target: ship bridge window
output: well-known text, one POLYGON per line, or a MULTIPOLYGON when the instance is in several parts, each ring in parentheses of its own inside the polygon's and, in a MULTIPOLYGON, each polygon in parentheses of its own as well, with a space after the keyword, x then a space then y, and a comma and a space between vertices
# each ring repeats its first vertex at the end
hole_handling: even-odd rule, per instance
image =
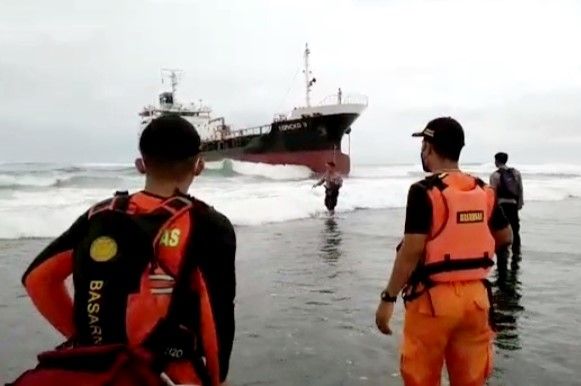
POLYGON ((173 104, 173 97, 172 93, 166 92, 161 94, 160 94, 159 98, 160 102, 160 104, 173 104))

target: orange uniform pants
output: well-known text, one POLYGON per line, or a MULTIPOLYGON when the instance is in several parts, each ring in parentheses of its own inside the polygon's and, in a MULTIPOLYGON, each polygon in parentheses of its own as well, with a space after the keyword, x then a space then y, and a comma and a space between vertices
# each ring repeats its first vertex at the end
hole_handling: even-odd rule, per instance
POLYGON ((471 282, 439 284, 424 293, 418 298, 407 303, 405 317, 401 361, 401 373, 406 386, 439 386, 441 382, 441 373, 445 362, 451 386, 482 386, 492 372, 492 343, 494 336, 489 324, 489 302, 486 289, 482 282, 471 282))

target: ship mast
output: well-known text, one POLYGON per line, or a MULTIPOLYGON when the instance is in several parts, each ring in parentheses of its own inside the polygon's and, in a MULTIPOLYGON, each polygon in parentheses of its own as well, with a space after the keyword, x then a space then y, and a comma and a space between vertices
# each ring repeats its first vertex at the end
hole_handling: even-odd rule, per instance
POLYGON ((178 74, 179 72, 181 76, 181 70, 171 69, 162 69, 162 84, 163 82, 164 77, 168 77, 171 81, 172 95, 176 95, 175 94, 177 88, 178 80, 178 74))
POLYGON ((308 44, 305 45, 304 58, 304 62, 305 68, 303 71, 305 75, 306 97, 306 103, 307 107, 310 107, 310 93, 312 85, 316 82, 316 78, 310 78, 311 73, 309 69, 309 57, 310 51, 308 47, 308 44))

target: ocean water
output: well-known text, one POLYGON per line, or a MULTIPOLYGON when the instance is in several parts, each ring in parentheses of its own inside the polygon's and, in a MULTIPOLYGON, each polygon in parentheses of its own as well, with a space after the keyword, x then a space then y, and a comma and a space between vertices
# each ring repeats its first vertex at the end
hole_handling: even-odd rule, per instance
MULTIPOLYGON (((65 230, 70 223, 90 206, 120 190, 134 191, 141 188, 143 179, 131 165, 107 164, 64 165, 46 164, 0 164, 0 238, 52 237, 65 230)), ((209 163, 205 172, 193 185, 190 193, 210 203, 228 216, 235 225, 256 225, 322 216, 326 213, 321 203, 324 193, 322 188, 311 189, 314 180, 309 169, 298 166, 279 166, 231 161, 209 163)), ((337 212, 343 213, 361 209, 401 208, 405 205, 407 190, 410 184, 424 175, 419 165, 389 165, 361 166, 355 165, 341 192, 337 212)), ((527 202, 540 201, 560 201, 569 198, 581 197, 581 165, 557 164, 539 165, 516 165, 523 174, 527 202)), ((465 169, 487 180, 488 176, 495 168, 492 164, 466 164, 465 169)))
MULTIPOLYGON (((409 183, 423 176, 418 165, 356 166, 342 189, 337 213, 330 217, 322 210, 323 190, 312 190, 313 177, 304 168, 228 163, 212 165, 191 191, 228 215, 234 221, 238 239, 237 262, 236 334, 229 378, 230 386, 271 385, 360 385, 365 386, 402 385, 398 367, 403 315, 403 305, 398 301, 392 325, 394 336, 382 336, 374 327, 374 311, 394 258, 394 250, 403 229, 405 197, 409 183)), ((560 386, 581 385, 581 306, 578 295, 581 291, 581 165, 517 165, 523 172, 526 202, 522 215, 523 261, 497 264, 492 273, 498 332, 495 342, 495 367, 489 386, 560 386)), ((35 363, 35 355, 60 343, 60 339, 35 310, 20 284, 21 275, 35 255, 89 205, 119 188, 139 189, 141 178, 129 166, 123 165, 2 165, 0 170, 3 186, 0 190, 0 283, 0 383, 11 380, 35 363)), ((493 165, 468 165, 468 169, 485 178, 493 165)))

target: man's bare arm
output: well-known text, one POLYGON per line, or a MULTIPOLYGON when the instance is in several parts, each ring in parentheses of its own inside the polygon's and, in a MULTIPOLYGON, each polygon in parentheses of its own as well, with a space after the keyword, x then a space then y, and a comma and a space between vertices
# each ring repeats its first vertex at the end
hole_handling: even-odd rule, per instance
POLYGON ((392 296, 396 296, 402 289, 409 280, 413 272, 422 258, 424 253, 427 240, 427 234, 405 234, 401 247, 397 253, 387 288, 387 292, 392 296))

